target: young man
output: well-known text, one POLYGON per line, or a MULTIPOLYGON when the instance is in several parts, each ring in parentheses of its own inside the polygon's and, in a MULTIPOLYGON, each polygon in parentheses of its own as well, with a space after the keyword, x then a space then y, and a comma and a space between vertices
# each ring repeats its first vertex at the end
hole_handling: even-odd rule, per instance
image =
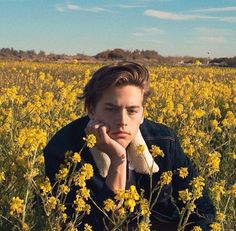
MULTIPOLYGON (((126 189, 131 185, 135 185, 138 191, 144 188, 146 198, 149 198, 150 186, 150 167, 152 167, 153 186, 159 181, 162 173, 168 171, 176 172, 180 167, 187 167, 189 174, 185 179, 181 179, 178 175, 174 175, 171 183, 163 187, 159 197, 151 212, 152 228, 160 230, 160 224, 163 223, 163 230, 177 230, 172 228, 174 224, 178 224, 179 216, 178 210, 172 202, 174 198, 179 209, 184 206, 178 199, 178 191, 183 190, 189 187, 189 183, 197 174, 189 159, 183 153, 178 140, 176 136, 171 129, 164 125, 160 124, 144 119, 144 108, 145 102, 149 94, 149 74, 146 68, 138 64, 130 62, 125 62, 117 64, 103 67, 94 73, 91 79, 84 88, 84 93, 81 98, 85 100, 85 106, 88 116, 76 120, 60 130, 51 140, 44 150, 45 157, 46 173, 51 182, 55 182, 55 175, 59 170, 60 164, 64 163, 65 152, 69 150, 74 152, 78 152, 83 144, 83 138, 88 134, 94 134, 96 137, 96 143, 95 147, 90 149, 86 148, 81 155, 83 161, 92 164, 94 169, 94 177, 88 182, 88 186, 91 190, 94 196, 94 200, 98 205, 103 206, 103 201, 109 198, 113 198, 116 190, 122 189, 126 189), (153 158, 149 151, 152 145, 158 146, 166 154, 163 158, 155 157, 153 162, 153 158), (137 154, 137 146, 141 144, 145 148, 143 156, 137 154)), ((208 222, 214 218, 214 209, 205 189, 202 197, 195 202, 197 213, 193 213, 189 219, 190 225, 185 228, 190 231, 192 226, 199 226, 204 230, 209 230, 208 222)), ((85 217, 85 221, 92 225, 94 230, 103 230, 102 213, 91 203, 92 208, 90 215, 85 217)), ((72 189, 67 202, 73 204, 76 189, 72 189)), ((68 208, 68 214, 72 216, 73 208, 68 208)))

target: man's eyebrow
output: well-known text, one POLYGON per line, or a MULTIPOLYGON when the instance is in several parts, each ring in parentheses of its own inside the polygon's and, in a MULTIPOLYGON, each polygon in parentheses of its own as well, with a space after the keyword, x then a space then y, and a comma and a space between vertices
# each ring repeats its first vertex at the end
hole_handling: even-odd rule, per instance
MULTIPOLYGON (((115 107, 116 108, 120 108, 120 106, 110 103, 105 103, 105 106, 115 107)), ((127 108, 131 109, 140 108, 140 106, 136 105, 132 105, 127 107, 127 108)))

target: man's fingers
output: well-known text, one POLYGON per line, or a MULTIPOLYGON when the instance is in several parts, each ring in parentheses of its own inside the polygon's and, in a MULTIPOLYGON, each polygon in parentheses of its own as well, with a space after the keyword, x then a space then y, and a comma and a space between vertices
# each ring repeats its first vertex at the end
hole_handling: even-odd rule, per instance
POLYGON ((109 138, 108 133, 107 135, 108 128, 104 125, 100 127, 99 127, 98 131, 99 129, 99 134, 102 141, 103 139, 104 143, 107 143, 107 141, 109 138))

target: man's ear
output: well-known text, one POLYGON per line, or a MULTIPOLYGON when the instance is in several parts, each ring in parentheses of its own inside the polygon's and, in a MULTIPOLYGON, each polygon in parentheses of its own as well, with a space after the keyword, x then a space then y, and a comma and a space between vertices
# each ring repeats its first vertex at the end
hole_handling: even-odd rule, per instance
POLYGON ((91 105, 88 109, 88 115, 90 119, 90 120, 94 120, 95 119, 94 116, 95 118, 94 113, 94 109, 91 105))

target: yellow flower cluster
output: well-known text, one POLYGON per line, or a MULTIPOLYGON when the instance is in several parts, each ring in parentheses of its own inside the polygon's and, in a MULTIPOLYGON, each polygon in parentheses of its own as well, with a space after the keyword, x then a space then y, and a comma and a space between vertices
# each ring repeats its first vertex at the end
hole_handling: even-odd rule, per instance
POLYGON ((194 226, 191 231, 202 231, 202 228, 199 226, 194 226))
POLYGON ((208 156, 207 161, 207 165, 209 173, 209 175, 215 174, 214 173, 219 171, 220 165, 220 157, 221 157, 220 153, 219 153, 215 151, 213 153, 209 153, 208 156))
POLYGON ((141 144, 142 145, 138 145, 136 149, 137 154, 141 155, 144 154, 145 148, 145 146, 141 144))
POLYGON ((104 210, 108 212, 110 211, 114 211, 116 208, 117 207, 115 203, 112 199, 108 198, 110 199, 105 200, 104 203, 104 210))
POLYGON ((85 187, 86 185, 86 180, 89 180, 93 175, 93 168, 91 164, 86 163, 81 167, 83 168, 79 169, 78 174, 77 172, 73 178, 73 180, 76 186, 85 187))
POLYGON ((167 185, 171 183, 173 174, 172 173, 171 171, 165 171, 167 172, 163 172, 160 177, 160 181, 158 183, 162 186, 167 185))
POLYGON ((46 180, 40 184, 40 189, 42 194, 45 194, 51 191, 52 188, 50 182, 48 178, 46 178, 46 180))
POLYGON ((10 204, 10 214, 13 215, 14 213, 21 214, 23 211, 23 206, 24 200, 20 199, 17 195, 17 197, 13 197, 10 204))
POLYGON ((221 227, 220 223, 215 222, 215 223, 210 224, 210 230, 213 231, 221 231, 221 227))
POLYGON ((151 149, 150 151, 153 157, 159 156, 164 157, 164 152, 160 149, 161 148, 155 145, 153 145, 152 144, 151 149))
POLYGON ((133 185, 131 185, 129 190, 123 191, 125 190, 119 190, 116 192, 115 199, 119 201, 123 201, 124 199, 124 204, 126 208, 128 208, 130 212, 133 212, 136 205, 136 203, 140 198, 140 197, 137 191, 135 186, 133 185))
POLYGON ((89 148, 93 148, 95 146, 96 142, 96 137, 94 134, 90 134, 88 135, 82 139, 86 141, 87 145, 89 148))
POLYGON ((190 182, 190 184, 192 187, 192 191, 193 197, 194 199, 198 199, 198 198, 202 197, 202 192, 205 185, 205 181, 203 177, 199 176, 199 177, 192 178, 194 179, 190 182))
POLYGON ((188 168, 186 167, 182 167, 178 169, 179 173, 179 176, 184 179, 185 178, 188 176, 188 168))
MULTIPOLYGON (((13 221, 12 228, 22 224, 18 229, 22 229, 23 225, 33 227, 36 222, 32 204, 34 189, 38 187, 40 196, 44 198, 44 202, 50 201, 47 206, 52 208, 56 202, 56 208, 48 215, 51 222, 54 215, 53 225, 57 222, 56 228, 61 227, 58 222, 67 218, 64 212, 57 213, 57 208, 63 205, 51 198, 51 186, 48 181, 44 181, 44 160, 42 150, 55 132, 73 120, 84 115, 84 107, 83 102, 77 100, 77 96, 81 95, 84 87, 93 72, 99 68, 102 64, 82 64, 75 60, 70 63, 47 63, 20 61, 8 61, 0 60, 0 144, 1 148, 0 163, 1 168, 0 175, 0 192, 2 196, 0 200, 0 214, 4 214, 2 210, 11 203, 20 205, 17 200, 13 203, 12 199, 15 191, 28 192, 21 198, 29 198, 25 202, 26 206, 24 211, 27 222, 13 221)), ((228 200, 224 223, 225 229, 233 229, 236 217, 232 212, 235 206, 236 189, 233 172, 235 164, 235 151, 236 137, 235 133, 236 121, 236 101, 235 80, 236 68, 223 68, 195 66, 191 67, 165 66, 149 66, 152 94, 147 100, 145 118, 166 124, 177 131, 183 150, 196 165, 201 176, 206 176, 205 185, 210 188, 210 192, 219 213, 225 210, 226 203, 228 200)), ((87 167, 87 171, 76 172, 71 183, 75 183, 83 189, 86 185, 86 174, 93 175, 92 170, 87 167)), ((67 180, 69 176, 64 168, 58 175, 62 184, 59 189, 61 199, 66 197, 68 190, 67 180)), ((189 194, 192 193, 192 197, 200 196, 201 192, 192 186, 194 190, 182 192, 182 198, 186 201, 185 205, 192 211, 194 206, 191 200, 187 203, 189 194)), ((81 161, 80 153, 71 153, 69 159, 72 163, 65 168, 71 171, 70 165, 75 165, 81 161)), ((181 178, 185 178, 188 174, 186 169, 181 168, 176 171, 181 178)), ((155 156, 163 156, 162 150, 154 147, 151 152, 155 156)), ((122 207, 116 211, 122 217, 127 216, 126 209, 122 207)), ((166 183, 170 182, 170 174, 164 174, 162 180, 166 183)), ((86 141, 91 147, 95 145, 94 136, 86 141)), ((88 195, 84 189, 83 196, 81 191, 80 197, 84 200, 88 195)), ((139 154, 143 153, 143 148, 139 146, 139 154)), ((10 219, 10 212, 6 215, 6 219, 10 219)), ((141 201, 135 201, 135 203, 141 206, 141 201)), ((71 230, 77 230, 72 223, 71 230)), ((16 209, 12 214, 18 214, 16 209)))

